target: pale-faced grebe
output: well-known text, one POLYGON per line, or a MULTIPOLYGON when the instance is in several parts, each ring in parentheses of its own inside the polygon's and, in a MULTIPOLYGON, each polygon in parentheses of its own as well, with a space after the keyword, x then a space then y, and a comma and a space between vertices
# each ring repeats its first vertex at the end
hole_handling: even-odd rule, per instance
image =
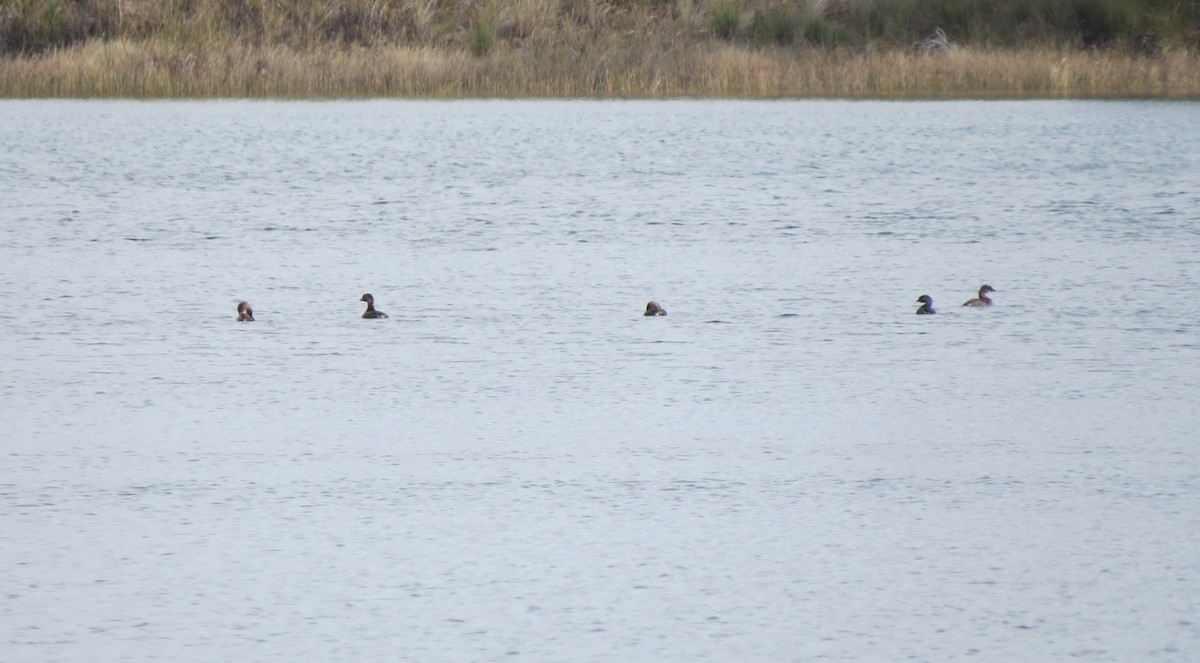
POLYGON ((987 295, 986 293, 997 291, 989 285, 985 284, 980 287, 977 298, 969 300, 963 304, 963 306, 974 307, 980 307, 991 306, 993 302, 987 295))
POLYGON ((643 316, 651 317, 652 316, 666 316, 667 314, 666 310, 656 301, 649 301, 643 316))
POLYGON ((926 314, 935 314, 936 312, 933 308, 933 299, 928 295, 921 295, 916 301, 923 303, 916 311, 917 315, 926 314))
POLYGON ((237 307, 238 321, 254 321, 253 312, 251 305, 246 300, 238 303, 237 307))
POLYGON ((367 302, 367 308, 361 317, 365 319, 382 318, 388 318, 387 314, 374 308, 374 297, 370 294, 363 294, 359 301, 367 302))

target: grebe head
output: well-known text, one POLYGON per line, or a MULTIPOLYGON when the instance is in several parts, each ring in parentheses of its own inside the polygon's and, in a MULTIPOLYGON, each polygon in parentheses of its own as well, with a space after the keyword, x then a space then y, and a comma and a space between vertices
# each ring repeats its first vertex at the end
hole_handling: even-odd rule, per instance
POLYGON ((237 321, 254 321, 252 307, 247 301, 238 302, 237 309, 238 316, 237 321))
POLYGON ((656 301, 649 301, 643 316, 666 316, 667 314, 666 310, 656 301))
POLYGON ((987 293, 996 292, 996 290, 990 285, 985 284, 980 287, 979 292, 981 297, 987 293))
POLYGON ((922 306, 917 309, 916 314, 931 314, 935 313, 933 306, 933 299, 928 295, 921 295, 916 301, 922 303, 922 306))
POLYGON ((367 293, 362 295, 359 301, 367 302, 370 307, 373 307, 374 303, 373 295, 367 293))

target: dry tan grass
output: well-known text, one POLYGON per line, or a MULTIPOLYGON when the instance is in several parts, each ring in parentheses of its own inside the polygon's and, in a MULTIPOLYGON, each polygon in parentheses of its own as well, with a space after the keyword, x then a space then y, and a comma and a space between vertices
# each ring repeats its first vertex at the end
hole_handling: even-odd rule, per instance
MULTIPOLYGON (((1118 53, 1049 50, 983 51, 960 49, 947 57, 927 57, 900 50, 873 54, 788 49, 758 50, 716 41, 702 43, 626 37, 624 42, 597 41, 584 47, 560 39, 541 41, 531 34, 524 47, 499 46, 481 58, 453 48, 399 46, 303 48, 209 40, 198 46, 159 40, 91 42, 42 56, 0 59, 0 97, 59 97, 196 98, 229 97, 325 98, 340 97, 605 97, 628 98, 703 97, 777 98, 784 97, 911 98, 1200 98, 1200 58, 1180 52, 1152 58, 1118 53)), ((521 0, 513 0, 513 16, 521 15, 521 0)))

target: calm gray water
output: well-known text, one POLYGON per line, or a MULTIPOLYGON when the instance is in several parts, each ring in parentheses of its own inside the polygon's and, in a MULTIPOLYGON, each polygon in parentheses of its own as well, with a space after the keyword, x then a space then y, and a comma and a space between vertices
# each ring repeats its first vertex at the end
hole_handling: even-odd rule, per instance
POLYGON ((0 661, 660 661, 987 660, 1196 661, 1200 651, 1200 105, 1187 103, 563 102, 1 102, 0 134, 0 661), (960 307, 985 282, 998 289, 990 309, 960 307), (361 320, 361 293, 372 292, 389 320, 361 320), (939 315, 914 316, 919 294, 933 295, 939 315), (234 322, 238 300, 253 302, 257 322, 234 322), (670 311, 664 319, 640 315, 651 298, 670 311))

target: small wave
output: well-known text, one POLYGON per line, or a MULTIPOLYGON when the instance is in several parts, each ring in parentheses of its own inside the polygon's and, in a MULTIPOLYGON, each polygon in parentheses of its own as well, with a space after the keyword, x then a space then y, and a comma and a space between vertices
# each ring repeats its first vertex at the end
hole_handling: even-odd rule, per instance
POLYGON ((319 229, 316 228, 306 227, 284 226, 269 225, 263 227, 261 230, 265 232, 284 231, 297 232, 313 232, 319 229))

